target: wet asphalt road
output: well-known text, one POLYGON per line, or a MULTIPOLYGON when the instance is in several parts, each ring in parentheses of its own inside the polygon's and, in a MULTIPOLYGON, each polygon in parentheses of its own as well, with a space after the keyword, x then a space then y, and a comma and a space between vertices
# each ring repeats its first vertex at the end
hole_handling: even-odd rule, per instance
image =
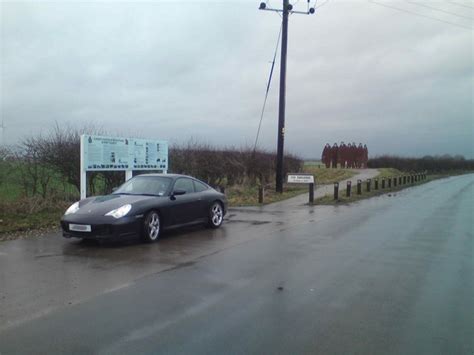
POLYGON ((474 354, 473 224, 474 174, 436 181, 400 192, 363 201, 349 206, 315 207, 300 205, 233 209, 222 229, 214 231, 196 228, 169 233, 155 246, 134 243, 100 246, 65 240, 53 235, 33 240, 19 240, 0 243, 0 354, 45 353, 215 353, 428 354, 474 354))

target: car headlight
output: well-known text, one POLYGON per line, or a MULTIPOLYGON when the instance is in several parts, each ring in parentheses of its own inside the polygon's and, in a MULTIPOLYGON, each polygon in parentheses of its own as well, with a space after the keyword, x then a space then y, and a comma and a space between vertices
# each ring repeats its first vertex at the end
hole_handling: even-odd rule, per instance
POLYGON ((66 210, 65 215, 67 215, 75 213, 79 210, 79 202, 76 202, 73 204, 66 210))
POLYGON ((124 216, 131 210, 132 206, 131 204, 126 204, 105 214, 105 216, 112 216, 117 219, 122 217, 124 216))

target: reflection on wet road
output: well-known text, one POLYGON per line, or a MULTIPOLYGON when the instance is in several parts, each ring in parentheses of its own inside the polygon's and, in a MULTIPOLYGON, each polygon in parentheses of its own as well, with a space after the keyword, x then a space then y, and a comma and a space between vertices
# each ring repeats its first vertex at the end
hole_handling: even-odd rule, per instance
POLYGON ((58 234, 32 240, 18 240, 0 243, 0 353, 51 352, 82 353, 86 352, 119 353, 143 352, 226 353, 439 353, 472 354, 474 349, 473 290, 473 221, 474 175, 466 175, 433 182, 397 193, 366 200, 350 206, 314 207, 295 204, 231 210, 223 227, 217 230, 194 228, 166 233, 158 244, 146 245, 133 242, 102 245, 64 240, 58 234), (53 337, 55 342, 44 342, 53 337))

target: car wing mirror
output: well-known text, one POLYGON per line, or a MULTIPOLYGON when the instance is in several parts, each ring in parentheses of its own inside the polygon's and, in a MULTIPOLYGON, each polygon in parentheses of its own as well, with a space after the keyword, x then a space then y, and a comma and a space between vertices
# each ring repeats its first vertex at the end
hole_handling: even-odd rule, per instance
POLYGON ((182 189, 175 189, 172 194, 172 196, 182 195, 186 194, 186 191, 182 189))

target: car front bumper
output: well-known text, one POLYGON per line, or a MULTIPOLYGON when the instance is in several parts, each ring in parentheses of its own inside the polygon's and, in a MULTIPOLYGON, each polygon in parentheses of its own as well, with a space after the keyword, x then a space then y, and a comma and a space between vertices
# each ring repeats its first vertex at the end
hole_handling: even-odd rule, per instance
POLYGON ((128 216, 117 219, 113 217, 109 217, 95 218, 90 216, 76 215, 72 214, 72 215, 63 216, 61 220, 61 226, 63 233, 63 237, 68 238, 73 238, 94 239, 101 240, 105 239, 112 240, 117 240, 124 239, 128 237, 134 237, 139 235, 142 227, 143 216, 128 216), (69 228, 70 224, 87 225, 91 225, 91 232, 86 232, 74 231, 69 228))

